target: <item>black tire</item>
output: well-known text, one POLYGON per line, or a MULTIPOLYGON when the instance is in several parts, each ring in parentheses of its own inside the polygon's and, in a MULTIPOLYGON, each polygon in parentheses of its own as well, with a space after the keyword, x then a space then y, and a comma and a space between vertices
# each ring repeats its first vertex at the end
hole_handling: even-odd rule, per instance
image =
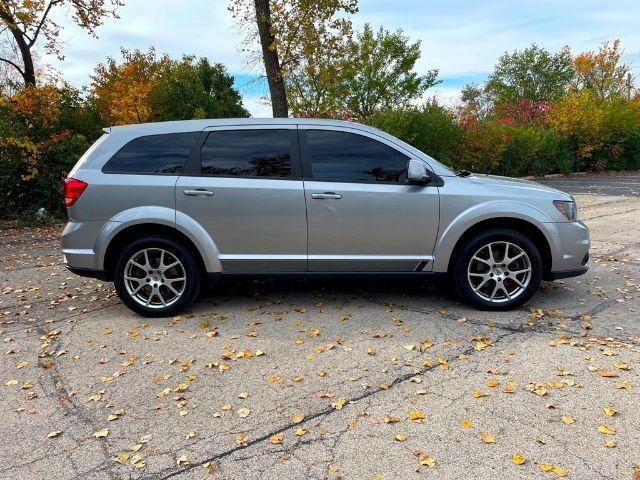
MULTIPOLYGON (((170 237, 158 235, 152 235, 139 238, 125 247, 117 259, 114 274, 114 281, 116 292, 125 305, 135 312, 146 317, 162 317, 173 316, 185 308, 195 299, 199 292, 201 280, 196 260, 192 254, 179 242, 170 237), (148 307, 138 302, 128 291, 125 279, 125 270, 130 259, 145 249, 162 249, 172 255, 181 263, 180 267, 184 270, 184 284, 180 281, 177 289, 182 289, 180 296, 169 305, 165 306, 148 307)), ((156 302, 160 299, 156 296, 156 302)), ((161 286, 158 288, 167 288, 161 286)))
MULTIPOLYGON (((533 242, 526 236, 514 230, 497 228, 484 231, 468 240, 457 253, 450 272, 452 282, 456 293, 467 303, 481 309, 500 311, 509 310, 521 306, 532 297, 538 288, 542 276, 543 264, 541 254, 533 242), (484 247, 480 255, 489 255, 488 251, 486 246, 494 242, 498 250, 505 241, 517 247, 504 246, 511 252, 517 253, 517 248, 521 249, 527 255, 509 263, 517 273, 517 262, 524 262, 528 260, 531 271, 527 283, 522 283, 525 274, 516 274, 523 276, 515 278, 527 288, 522 288, 513 280, 514 274, 507 269, 499 268, 502 263, 498 263, 498 271, 507 273, 493 274, 494 270, 487 264, 487 272, 471 273, 474 277, 469 277, 468 273, 473 271, 473 266, 488 263, 485 258, 483 263, 474 260, 474 265, 470 265, 474 256, 484 247), (490 301, 486 297, 497 288, 498 282, 493 278, 500 278, 505 286, 504 291, 501 286, 495 301, 490 301), (491 279, 481 278, 477 279, 476 289, 483 281, 488 280, 487 284, 478 293, 470 283, 483 275, 491 275, 491 279), (517 289, 517 295, 509 299, 507 292, 511 287, 517 289)), ((496 261, 499 261, 499 255, 496 255, 496 261)))

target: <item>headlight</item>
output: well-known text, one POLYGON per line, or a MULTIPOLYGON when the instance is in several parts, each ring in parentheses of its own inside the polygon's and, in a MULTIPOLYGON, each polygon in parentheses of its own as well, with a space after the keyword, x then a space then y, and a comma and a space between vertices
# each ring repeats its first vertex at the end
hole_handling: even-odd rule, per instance
POLYGON ((575 201, 564 201, 556 200, 552 202, 559 212, 570 221, 572 222, 577 220, 577 207, 575 201))

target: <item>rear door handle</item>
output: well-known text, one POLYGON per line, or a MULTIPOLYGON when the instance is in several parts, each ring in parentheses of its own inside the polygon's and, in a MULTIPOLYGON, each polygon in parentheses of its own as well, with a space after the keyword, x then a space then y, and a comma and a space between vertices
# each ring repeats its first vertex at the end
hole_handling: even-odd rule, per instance
POLYGON ((184 190, 183 191, 184 195, 191 196, 210 196, 214 195, 214 192, 209 190, 203 189, 186 189, 184 190))
POLYGON ((311 197, 314 199, 341 199, 343 195, 333 192, 325 192, 323 193, 312 193, 311 197))

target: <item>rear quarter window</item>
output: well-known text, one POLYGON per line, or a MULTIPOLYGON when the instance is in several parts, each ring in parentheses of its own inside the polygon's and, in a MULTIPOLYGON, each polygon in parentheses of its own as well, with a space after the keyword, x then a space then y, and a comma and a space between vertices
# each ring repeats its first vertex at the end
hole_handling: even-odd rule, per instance
POLYGON ((185 164, 201 132, 185 132, 187 133, 164 134, 144 136, 133 139, 122 147, 105 165, 102 170, 105 173, 144 174, 181 174, 185 164))

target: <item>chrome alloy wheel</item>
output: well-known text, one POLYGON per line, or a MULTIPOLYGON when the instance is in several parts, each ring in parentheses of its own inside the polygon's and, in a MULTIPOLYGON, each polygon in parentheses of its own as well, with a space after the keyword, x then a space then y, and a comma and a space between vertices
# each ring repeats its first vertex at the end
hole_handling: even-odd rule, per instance
POLYGON ((472 256, 467 269, 467 278, 473 292, 484 300, 494 303, 501 303, 515 299, 525 291, 531 280, 532 273, 531 262, 526 252, 516 244, 505 241, 496 241, 483 246, 472 256))
POLYGON ((124 282, 126 290, 133 300, 146 307, 156 309, 168 307, 178 301, 185 291, 186 285, 186 273, 183 265, 175 255, 163 248, 146 248, 131 256, 124 269, 124 282))

